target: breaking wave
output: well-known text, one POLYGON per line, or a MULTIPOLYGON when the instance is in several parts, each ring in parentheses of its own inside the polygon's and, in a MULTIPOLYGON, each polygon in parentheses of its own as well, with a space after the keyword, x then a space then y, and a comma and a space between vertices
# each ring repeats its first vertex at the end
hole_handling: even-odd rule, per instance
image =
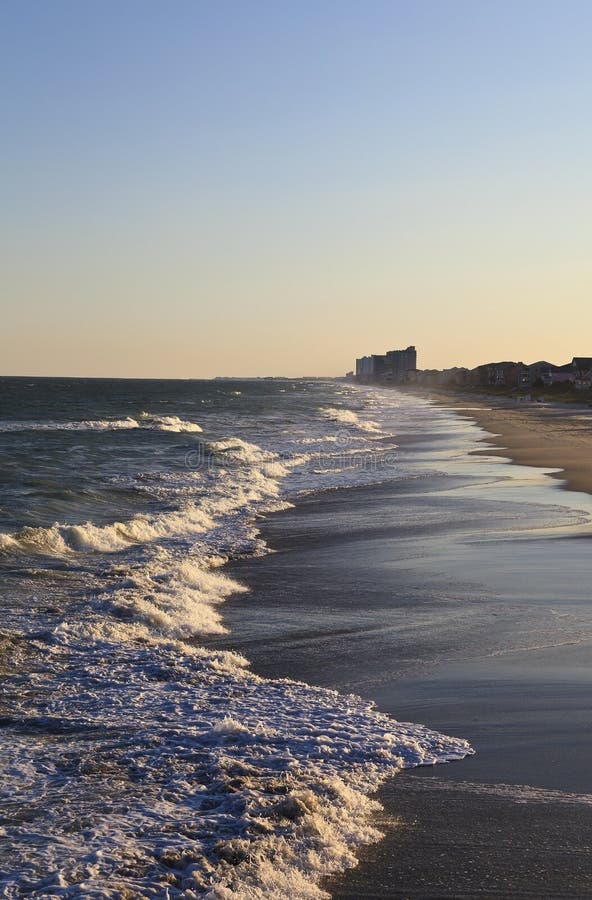
POLYGON ((161 431, 168 431, 178 433, 199 433, 203 430, 199 424, 181 419, 177 416, 159 416, 143 412, 140 417, 139 422, 140 427, 161 431))
POLYGON ((176 416, 160 416, 147 413, 142 413, 138 418, 128 417, 121 419, 116 418, 95 420, 69 421, 0 421, 0 432, 45 431, 103 432, 143 428, 148 430, 163 431, 169 431, 179 433, 197 433, 203 430, 197 423, 183 420, 176 416))
POLYGON ((381 429, 377 423, 372 421, 363 419, 354 411, 350 409, 326 407, 322 407, 318 409, 324 417, 339 423, 343 425, 352 427, 368 433, 381 433, 381 429))
POLYGON ((212 518, 203 510, 189 505, 176 511, 152 516, 140 515, 128 521, 99 526, 89 522, 78 525, 56 524, 48 528, 27 526, 11 534, 0 534, 0 550, 21 550, 60 555, 75 552, 92 552, 109 553, 124 550, 132 545, 160 540, 182 534, 203 532, 212 525, 212 518))

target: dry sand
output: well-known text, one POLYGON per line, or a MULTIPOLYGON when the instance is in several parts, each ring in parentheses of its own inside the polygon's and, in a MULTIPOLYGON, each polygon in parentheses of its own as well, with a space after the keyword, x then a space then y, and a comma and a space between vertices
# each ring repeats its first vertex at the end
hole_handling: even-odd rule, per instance
POLYGON ((491 447, 492 438, 485 438, 487 446, 482 452, 511 458, 512 463, 559 470, 551 475, 565 481, 564 488, 592 493, 592 408, 573 404, 545 404, 508 401, 502 402, 484 398, 477 399, 455 395, 438 395, 438 404, 456 410, 474 420, 482 427, 496 436, 491 447))

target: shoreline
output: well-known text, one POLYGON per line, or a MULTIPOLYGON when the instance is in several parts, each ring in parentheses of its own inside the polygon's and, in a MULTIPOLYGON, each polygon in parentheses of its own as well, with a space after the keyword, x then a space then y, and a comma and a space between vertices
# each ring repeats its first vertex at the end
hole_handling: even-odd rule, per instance
MULTIPOLYGON (((592 795, 588 794, 587 763, 592 747, 587 708, 588 684, 576 684, 576 671, 592 653, 592 628, 574 651, 569 643, 530 648, 511 642, 512 633, 532 632, 537 643, 537 607, 549 603, 544 571, 527 583, 548 553, 546 542, 533 539, 527 564, 521 554, 532 542, 467 545, 453 534, 457 523, 438 521, 436 545, 431 523, 424 533, 426 554, 417 569, 404 550, 416 542, 416 525, 406 526, 400 518, 406 501, 419 510, 465 508, 463 498, 451 499, 434 483, 410 482, 361 487, 309 496, 293 508, 267 516, 260 531, 274 553, 262 559, 236 561, 230 573, 247 583, 257 604, 249 611, 249 632, 239 637, 245 614, 244 599, 226 601, 225 614, 231 634, 219 644, 246 654, 255 672, 266 677, 295 679, 365 696, 399 721, 422 722, 440 732, 468 738, 478 755, 458 763, 408 770, 387 781, 376 795, 384 809, 375 824, 386 832, 381 842, 357 848, 358 866, 321 882, 333 900, 486 897, 591 897, 592 864, 585 851, 592 841, 592 795), (510 558, 523 580, 510 581, 511 596, 498 599, 486 580, 483 598, 474 597, 474 584, 483 577, 482 562, 490 566, 487 574, 503 572, 510 558), (425 632, 425 621, 443 615, 453 628, 425 632), (442 538, 454 551, 445 569, 438 543, 442 538), (492 637, 509 649, 509 655, 492 652, 492 637), (416 659, 428 659, 427 669, 415 666, 416 659)), ((435 401, 487 430, 483 448, 470 453, 501 457, 517 464, 570 471, 553 473, 563 489, 592 491, 592 478, 577 434, 589 424, 560 408, 527 410, 487 406, 486 402, 441 395, 435 401), (574 459, 565 457, 570 441, 574 459)), ((584 543, 566 538, 553 542, 556 569, 573 573, 573 583, 580 583, 587 564, 584 543)), ((561 617, 574 615, 573 600, 552 600, 561 617)))
POLYGON ((592 409, 586 405, 525 402, 517 403, 507 399, 489 398, 479 395, 459 395, 442 391, 416 395, 424 399, 432 399, 435 406, 450 409, 460 416, 471 420, 490 433, 481 439, 487 446, 473 453, 508 458, 511 464, 558 470, 547 475, 562 482, 563 489, 592 494, 592 409))
MULTIPOLYGON (((532 799, 520 798, 520 787, 500 785, 501 791, 488 793, 489 785, 468 782, 457 785, 440 768, 433 774, 424 768, 401 773, 385 782, 376 795, 383 808, 380 818, 385 837, 377 844, 360 847, 358 866, 324 882, 333 900, 386 900, 435 897, 488 897, 492 893, 501 898, 568 896, 577 897, 589 896, 592 891, 592 873, 583 861, 592 833, 592 822, 585 805, 565 803, 560 793, 548 795, 543 821, 537 820, 536 842, 532 840, 533 805, 541 801, 534 791, 532 799), (509 858, 520 859, 519 877, 505 875, 509 858), (510 836, 502 843, 499 838, 503 821, 503 833, 510 836), (434 829, 434 811, 442 823, 434 829), (425 867, 437 870, 430 876, 421 870, 425 867), (441 798, 448 804, 447 812, 441 811, 441 798), (470 866, 464 864, 468 857, 477 862, 470 866), (462 876, 456 881, 455 869, 462 871, 462 876), (558 832, 566 837, 558 843, 558 832)), ((563 490, 592 493, 592 411, 587 406, 529 403, 519 404, 503 399, 439 392, 436 397, 421 396, 488 431, 481 439, 485 446, 470 453, 507 459, 508 464, 554 470, 544 474, 557 480, 563 490)))

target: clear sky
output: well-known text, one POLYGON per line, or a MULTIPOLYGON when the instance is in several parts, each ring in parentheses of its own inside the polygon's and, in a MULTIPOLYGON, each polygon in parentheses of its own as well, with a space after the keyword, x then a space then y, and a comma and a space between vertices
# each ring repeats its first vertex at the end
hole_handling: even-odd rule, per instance
POLYGON ((339 374, 353 366, 353 357, 416 343, 420 368, 476 364, 494 359, 569 361, 573 355, 592 355, 592 4, 585 0, 388 0, 4 0, 0 5, 0 254, 1 284, 0 373, 185 377, 272 374, 339 374))

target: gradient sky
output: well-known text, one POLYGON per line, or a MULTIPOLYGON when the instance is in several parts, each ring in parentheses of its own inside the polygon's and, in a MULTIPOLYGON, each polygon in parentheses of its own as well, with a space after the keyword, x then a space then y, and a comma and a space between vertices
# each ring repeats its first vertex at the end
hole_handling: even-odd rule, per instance
POLYGON ((592 355, 592 4, 585 2, 457 0, 283 0, 171 0, 4 0, 0 5, 0 83, 1 373, 178 377, 274 374, 342 374, 357 356, 416 343, 420 368, 475 364, 495 359, 568 361, 574 355, 592 355))

